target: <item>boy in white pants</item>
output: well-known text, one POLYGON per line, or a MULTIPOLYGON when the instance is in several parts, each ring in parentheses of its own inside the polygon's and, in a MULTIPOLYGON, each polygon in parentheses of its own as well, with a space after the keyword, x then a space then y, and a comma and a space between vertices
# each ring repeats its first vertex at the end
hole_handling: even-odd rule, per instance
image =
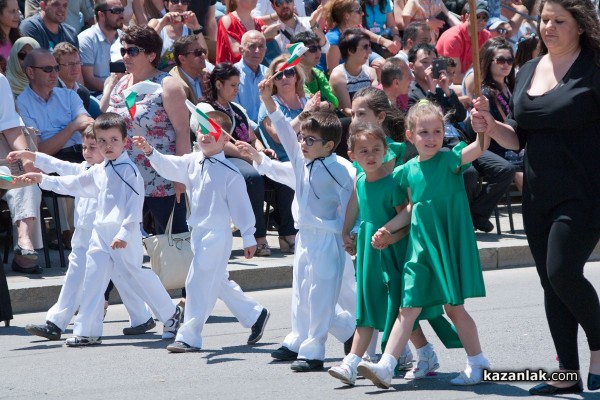
POLYGON ((125 121, 117 113, 104 113, 98 117, 94 123, 94 133, 101 152, 104 158, 103 162, 76 176, 53 177, 38 173, 27 173, 20 178, 26 183, 39 183, 41 188, 67 194, 74 194, 79 197, 98 198, 98 206, 86 259, 86 269, 80 310, 73 329, 74 336, 66 340, 65 345, 74 347, 100 344, 103 325, 102 313, 104 302, 103 293, 116 268, 138 296, 151 308, 153 312, 164 324, 164 333, 173 335, 179 327, 182 311, 180 307, 175 306, 157 276, 150 270, 142 268, 143 260, 143 251, 140 227, 144 197, 144 182, 139 172, 124 150, 127 136, 125 121))
MULTIPOLYGON (((353 181, 347 169, 339 163, 333 151, 341 139, 341 124, 337 116, 327 113, 315 112, 302 123, 301 148, 296 133, 272 98, 272 80, 266 80, 258 84, 261 98, 266 107, 271 122, 292 164, 296 183, 294 200, 298 206, 298 214, 295 221, 298 231, 295 248, 292 307, 292 331, 285 338, 282 345, 276 352, 292 356, 297 352, 297 360, 292 363, 291 369, 298 372, 322 370, 325 353, 325 344, 337 303, 346 258, 342 243, 341 232, 344 219, 344 211, 353 190, 353 181)), ((271 354, 281 360, 280 354, 271 354)))
MULTIPOLYGON (((71 240, 72 250, 69 256, 69 264, 63 285, 57 301, 48 311, 45 324, 39 325, 27 324, 24 330, 33 335, 44 337, 50 340, 59 340, 62 334, 66 329, 80 304, 86 265, 86 256, 91 236, 93 223, 97 210, 97 200, 93 198, 83 198, 75 197, 75 231, 71 240)), ((60 160, 41 152, 21 151, 14 151, 8 154, 7 159, 10 163, 25 159, 34 162, 34 166, 47 173, 56 173, 62 176, 67 175, 77 175, 103 161, 103 157, 98 148, 91 125, 82 135, 82 144, 84 161, 80 163, 73 163, 60 160)), ((116 285, 122 300, 129 313, 131 326, 123 329, 123 334, 141 334, 155 327, 155 323, 147 307, 140 297, 133 293, 129 284, 116 270, 112 278, 116 285)))
POLYGON ((134 137, 134 144, 143 151, 159 174, 167 179, 183 183, 191 202, 191 214, 188 221, 191 231, 191 239, 194 256, 186 282, 186 309, 184 321, 178 332, 174 343, 166 347, 168 351, 175 353, 198 352, 202 347, 202 330, 219 296, 223 292, 227 267, 232 245, 231 218, 242 235, 245 258, 252 258, 256 249, 255 230, 255 221, 244 180, 238 169, 226 159, 223 150, 229 136, 223 132, 216 134, 197 135, 201 151, 181 156, 163 155, 156 150, 141 136, 134 137))

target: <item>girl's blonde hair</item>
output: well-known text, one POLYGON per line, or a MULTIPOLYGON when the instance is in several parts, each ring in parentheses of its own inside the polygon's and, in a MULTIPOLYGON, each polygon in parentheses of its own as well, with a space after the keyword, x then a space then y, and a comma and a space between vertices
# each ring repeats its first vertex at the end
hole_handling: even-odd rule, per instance
POLYGON ((387 151, 388 145, 386 141, 386 136, 381 126, 373 123, 368 123, 356 121, 351 123, 349 128, 348 147, 349 151, 354 151, 355 146, 357 141, 359 137, 363 136, 367 136, 374 140, 379 140, 383 143, 384 151, 387 151))
POLYGON ((441 107, 434 103, 428 100, 424 99, 410 107, 406 117, 405 124, 406 130, 411 132, 415 132, 417 123, 419 119, 429 117, 438 118, 442 123, 444 125, 446 118, 442 111, 441 107))
MULTIPOLYGON (((305 77, 303 72, 299 65, 297 65, 293 67, 295 71, 296 75, 296 82, 295 89, 297 95, 301 98, 307 97, 304 88, 304 83, 305 77)), ((268 79, 276 73, 281 64, 289 59, 290 55, 288 54, 282 54, 274 59, 270 64, 266 75, 264 79, 268 79)), ((276 85, 272 85, 272 95, 277 94, 277 89, 276 85)))

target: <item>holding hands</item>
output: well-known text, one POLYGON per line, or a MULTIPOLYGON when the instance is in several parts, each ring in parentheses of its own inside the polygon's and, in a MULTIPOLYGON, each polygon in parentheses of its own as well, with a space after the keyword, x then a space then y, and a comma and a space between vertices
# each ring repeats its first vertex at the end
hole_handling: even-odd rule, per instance
POLYGON ((17 162, 20 161, 27 161, 34 162, 35 160, 35 152, 30 151, 26 150, 21 150, 17 151, 12 151, 8 154, 6 158, 8 162, 12 164, 17 162))
POLYGON ((352 256, 356 255, 356 237, 355 233, 351 232, 348 234, 343 234, 343 245, 344 249, 348 254, 352 256))

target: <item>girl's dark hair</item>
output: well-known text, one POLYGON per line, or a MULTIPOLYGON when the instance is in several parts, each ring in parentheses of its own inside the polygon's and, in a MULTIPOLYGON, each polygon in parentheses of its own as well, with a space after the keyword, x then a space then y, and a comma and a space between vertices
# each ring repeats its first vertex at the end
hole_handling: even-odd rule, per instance
MULTIPOLYGON (((483 51, 480 60, 482 75, 482 84, 489 88, 491 96, 495 97, 501 89, 494 79, 491 71, 491 67, 498 50, 508 50, 513 58, 514 56, 512 46, 505 38, 498 37, 487 40, 487 46, 483 47, 483 51)), ((515 68, 513 64, 510 74, 504 79, 510 91, 512 91, 514 87, 515 75, 515 68)))
POLYGON ((361 136, 371 136, 374 140, 379 140, 383 143, 384 151, 387 151, 388 145, 386 141, 386 136, 382 128, 376 124, 357 121, 351 123, 349 129, 348 146, 348 150, 353 151, 355 147, 357 139, 361 136))
POLYGON ((352 28, 344 31, 341 35, 340 40, 338 45, 341 55, 343 59, 347 59, 349 55, 349 52, 356 52, 358 45, 361 40, 366 40, 370 42, 369 36, 359 28, 352 28))
POLYGON ((533 53, 538 46, 540 40, 536 34, 533 33, 529 36, 520 38, 517 44, 517 50, 515 56, 515 65, 520 68, 525 63, 533 58, 533 53))
POLYGON ((154 53, 155 57, 151 64, 156 68, 158 65, 162 50, 163 42, 161 38, 154 29, 147 26, 132 25, 128 27, 124 28, 124 33, 121 39, 121 43, 125 43, 145 49, 145 54, 154 53))
MULTIPOLYGON (((597 10, 593 2, 589 0, 541 0, 539 7, 540 16, 546 3, 550 3, 559 5, 572 15, 579 27, 583 31, 579 37, 579 42, 582 48, 591 50, 593 52, 596 65, 600 66, 600 22, 597 10)), ((542 39, 540 46, 540 55, 546 54, 548 50, 542 39)), ((537 30, 539 38, 541 36, 539 24, 537 30)))
POLYGON ((217 101, 218 96, 216 84, 218 80, 219 81, 223 82, 234 76, 241 76, 239 71, 232 63, 226 62, 222 62, 224 63, 217 64, 212 71, 209 76, 209 89, 207 94, 206 92, 206 98, 209 102, 213 102, 217 101))
MULTIPOLYGON (((11 28, 7 38, 2 29, 0 29, 0 44, 4 44, 8 40, 12 44, 18 39, 22 36, 19 29, 17 28, 11 28)), ((7 0, 0 0, 0 14, 4 12, 4 11, 8 6, 7 0)))
POLYGON ((404 142, 405 138, 404 121, 404 113, 397 108, 391 105, 387 96, 383 90, 371 86, 358 90, 353 98, 353 101, 363 97, 366 101, 368 108, 373 111, 376 115, 384 111, 386 115, 382 125, 385 134, 397 142, 404 142))

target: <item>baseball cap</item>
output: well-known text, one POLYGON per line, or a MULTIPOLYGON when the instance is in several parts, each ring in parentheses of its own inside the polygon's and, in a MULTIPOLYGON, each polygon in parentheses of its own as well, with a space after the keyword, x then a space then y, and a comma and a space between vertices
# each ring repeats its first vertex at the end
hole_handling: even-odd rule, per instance
POLYGON ((502 16, 498 17, 492 17, 488 22, 487 30, 494 30, 498 28, 501 25, 509 22, 507 18, 502 16))
MULTIPOLYGON (((481 0, 480 0, 476 2, 476 14, 482 13, 486 13, 489 17, 489 10, 487 1, 481 0)), ((468 2, 465 6, 465 9, 468 14, 470 11, 469 3, 468 2)))

